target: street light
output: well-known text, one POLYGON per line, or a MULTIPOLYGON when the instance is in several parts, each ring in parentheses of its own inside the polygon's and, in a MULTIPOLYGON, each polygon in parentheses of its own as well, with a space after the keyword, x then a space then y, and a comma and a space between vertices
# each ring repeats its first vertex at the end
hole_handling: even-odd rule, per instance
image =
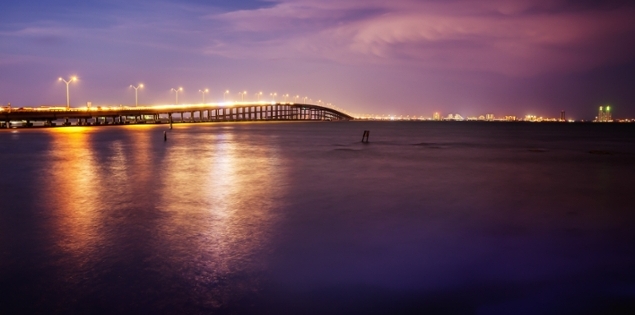
POLYGON ((135 107, 139 106, 138 105, 138 89, 143 88, 144 86, 143 84, 139 84, 139 85, 135 87, 136 86, 131 85, 129 86, 135 90, 135 107))
POLYGON ((70 107, 70 103, 69 88, 69 84, 72 82, 77 80, 77 78, 76 77, 72 77, 67 81, 60 77, 58 80, 59 81, 64 81, 62 82, 66 83, 66 90, 67 102, 66 109, 68 110, 70 107))
POLYGON ((205 103, 205 94, 208 93, 209 93, 209 89, 203 89, 205 90, 200 90, 198 91, 202 93, 202 99, 204 105, 205 103))
POLYGON ((260 101, 260 97, 261 97, 263 93, 261 92, 256 93, 255 94, 257 97, 257 101, 260 101))
POLYGON ((223 95, 223 100, 226 101, 226 95, 228 95, 230 91, 228 90, 226 90, 223 95))
POLYGON ((290 95, 287 93, 288 94, 283 94, 284 97, 286 102, 288 102, 288 99, 290 95))
POLYGON ((175 105, 178 105, 178 93, 179 91, 183 91, 183 89, 184 88, 180 87, 177 89, 173 88, 170 90, 175 92, 175 105))
POLYGON ((239 95, 241 95, 241 101, 244 101, 244 97, 247 93, 247 91, 242 91, 244 92, 239 92, 239 95))
POLYGON ((296 102, 299 101, 300 97, 301 96, 297 95, 294 97, 294 100, 296 100, 296 102))
POLYGON ((275 99, 277 95, 277 93, 270 93, 270 97, 271 95, 274 102, 275 102, 275 99))
POLYGON ((308 98, 309 97, 304 96, 306 97, 303 97, 303 103, 307 104, 306 103, 306 102, 308 98))

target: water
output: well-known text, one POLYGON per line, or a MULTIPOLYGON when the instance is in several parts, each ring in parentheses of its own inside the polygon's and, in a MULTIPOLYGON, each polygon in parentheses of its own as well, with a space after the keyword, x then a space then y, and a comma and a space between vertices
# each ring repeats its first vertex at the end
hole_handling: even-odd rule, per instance
POLYGON ((188 314, 408 314, 550 314, 608 313, 635 308, 635 125, 482 123, 336 122, 330 123, 231 123, 176 125, 163 142, 164 126, 122 126, 0 130, 0 313, 120 314, 157 313, 188 314), (370 144, 360 144, 363 130, 370 130, 370 144))

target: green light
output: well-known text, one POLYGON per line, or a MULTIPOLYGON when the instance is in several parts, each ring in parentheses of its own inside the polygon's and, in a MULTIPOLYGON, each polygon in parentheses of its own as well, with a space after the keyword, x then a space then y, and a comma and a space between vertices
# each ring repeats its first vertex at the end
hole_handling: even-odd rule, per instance
POLYGON ((606 110, 609 111, 610 109, 609 105, 608 107, 607 105, 606 110))

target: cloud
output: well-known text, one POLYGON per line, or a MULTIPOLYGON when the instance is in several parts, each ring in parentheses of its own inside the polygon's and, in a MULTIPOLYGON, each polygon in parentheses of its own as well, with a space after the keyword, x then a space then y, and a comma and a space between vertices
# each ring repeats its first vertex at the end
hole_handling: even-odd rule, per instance
POLYGON ((635 13, 633 7, 616 2, 607 6, 582 6, 569 1, 530 1, 526 0, 506 1, 416 1, 394 0, 389 2, 370 0, 336 1, 283 0, 270 7, 211 15, 207 18, 219 23, 222 35, 206 48, 206 52, 233 58, 306 58, 325 59, 342 63, 405 64, 432 69, 455 69, 492 72, 515 76, 522 76, 553 72, 568 72, 628 61, 633 59, 635 26, 631 21, 635 13))

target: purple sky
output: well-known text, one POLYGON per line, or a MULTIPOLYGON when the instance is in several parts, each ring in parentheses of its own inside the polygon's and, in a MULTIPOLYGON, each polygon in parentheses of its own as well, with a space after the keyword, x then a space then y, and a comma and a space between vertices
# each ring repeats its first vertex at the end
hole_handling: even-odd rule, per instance
POLYGON ((329 102, 358 114, 431 115, 435 111, 469 116, 487 113, 522 116, 532 114, 556 117, 563 108, 571 118, 589 119, 594 117, 598 105, 612 104, 615 117, 635 117, 635 6, 626 1, 519 0, 449 1, 380 0, 176 1, 105 1, 101 4, 77 0, 24 1, 0 4, 0 103, 21 106, 65 104, 65 87, 56 78, 77 75, 80 81, 71 85, 71 106, 81 106, 90 100, 96 105, 134 104, 134 93, 129 84, 145 83, 146 88, 139 93, 140 104, 167 104, 175 102, 169 88, 184 87, 180 102, 201 102, 201 88, 212 90, 207 100, 222 100, 226 88, 236 100, 239 91, 247 90, 252 100, 255 92, 300 95, 329 102))

